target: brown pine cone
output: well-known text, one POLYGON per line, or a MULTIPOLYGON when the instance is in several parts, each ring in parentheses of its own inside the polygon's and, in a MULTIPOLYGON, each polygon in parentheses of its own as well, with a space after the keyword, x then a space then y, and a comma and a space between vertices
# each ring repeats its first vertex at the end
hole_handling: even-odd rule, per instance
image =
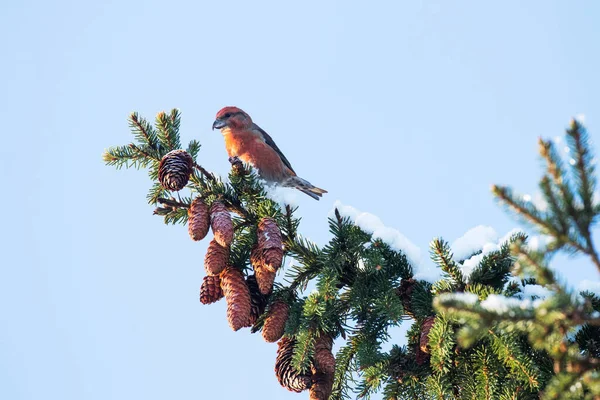
POLYGON ((262 254, 263 266, 270 271, 274 273, 281 267, 283 259, 283 248, 270 248, 268 249, 263 249, 262 254))
POLYGON ((309 400, 328 400, 331 395, 334 379, 334 374, 327 374, 314 370, 314 372, 311 379, 312 383, 309 394, 309 400))
POLYGON ((317 338, 315 344, 315 348, 314 363, 317 370, 326 374, 331 375, 335 373, 335 369, 336 361, 334 356, 332 353, 332 349, 333 341, 331 337, 323 333, 317 338))
POLYGON ((228 247, 232 244, 234 230, 233 229, 233 224, 231 216, 224 204, 218 201, 214 201, 210 209, 210 213, 211 227, 214 235, 214 239, 223 247, 228 247))
POLYGON ((178 191, 185 187, 192 172, 194 163, 193 158, 184 150, 173 150, 164 156, 159 164, 158 177, 161 184, 166 190, 174 191, 178 191))
POLYGON ((261 253, 263 265, 272 272, 276 272, 281 266, 283 258, 283 245, 281 232, 274 219, 269 217, 261 219, 257 230, 258 242, 257 246, 261 253))
POLYGON ((204 264, 207 275, 218 275, 227 265, 229 257, 229 248, 222 247, 214 238, 208 246, 207 251, 205 258, 204 264))
POLYGON ((250 260, 253 267, 259 288, 261 293, 265 295, 271 293, 276 274, 268 269, 263 265, 262 255, 258 247, 254 247, 251 251, 250 260))
POLYGON ((276 300, 270 305, 267 316, 266 316, 262 332, 263 337, 266 342, 276 342, 284 335, 285 327, 289 314, 289 308, 288 304, 280 300, 276 300))
POLYGON ((313 365, 312 370, 311 384, 312 383, 309 394, 309 400, 328 400, 332 393, 332 389, 334 381, 334 374, 332 373, 330 374, 317 370, 313 365))
POLYGON ((430 355, 426 353, 422 352, 419 346, 417 346, 415 359, 417 364, 420 365, 422 365, 428 362, 430 358, 430 355))
POLYGON ((414 314, 412 308, 412 293, 417 282, 415 279, 410 278, 408 279, 402 279, 400 285, 396 291, 397 295, 401 298, 402 305, 406 314, 414 318, 414 314))
POLYGON ((188 210, 188 232, 193 241, 198 241, 204 239, 206 236, 210 227, 210 216, 208 207, 200 197, 196 197, 192 202, 190 207, 188 210))
POLYGON ((420 333, 420 350, 424 353, 428 353, 430 352, 428 335, 432 326, 435 321, 435 316, 427 316, 422 323, 420 333))
POLYGON ((266 296, 261 293, 255 275, 249 275, 246 279, 246 283, 249 289, 250 294, 251 298, 251 314, 250 325, 254 325, 259 317, 264 313, 266 307, 267 301, 266 296))
POLYGON ((291 391, 298 393, 311 387, 311 377, 308 375, 301 375, 292 367, 292 360, 295 343, 295 340, 287 338, 283 338, 278 341, 278 347, 275 365, 275 370, 276 376, 281 386, 291 391))
POLYGON ((271 293, 276 275, 275 273, 270 271, 261 265, 257 265, 254 270, 260 292, 264 295, 267 295, 271 293))
POLYGON ((212 276, 208 275, 203 278, 203 282, 200 288, 200 302, 203 304, 210 304, 215 302, 219 300, 224 297, 220 284, 220 280, 219 276, 212 276))
POLYGON ((227 302, 227 318, 230 326, 235 332, 243 327, 249 326, 249 322, 251 317, 251 302, 249 290, 241 271, 233 267, 229 266, 220 274, 221 282, 221 287, 227 302))

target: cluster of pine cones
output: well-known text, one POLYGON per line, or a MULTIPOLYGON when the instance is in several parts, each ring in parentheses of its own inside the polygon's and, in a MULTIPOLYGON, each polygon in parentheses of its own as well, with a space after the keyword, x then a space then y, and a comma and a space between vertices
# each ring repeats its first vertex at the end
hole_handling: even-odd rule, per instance
MULTIPOLYGON (((274 299, 267 308, 268 298, 272 291, 277 271, 281 267, 284 256, 282 234, 275 220, 267 217, 260 220, 257 227, 257 243, 251 252, 250 261, 255 273, 245 278, 241 270, 229 264, 229 254, 234 235, 233 221, 225 204, 217 200, 208 206, 201 197, 195 197, 188 210, 188 232, 193 241, 199 241, 205 238, 211 229, 213 233, 213 238, 208 247, 204 262, 206 274, 200 288, 200 303, 211 304, 225 297, 227 304, 227 319, 230 326, 234 331, 253 326, 261 315, 266 312, 262 332, 264 340, 268 342, 278 342, 278 349, 275 367, 276 376, 281 385, 291 391, 299 392, 310 388, 310 400, 324 400, 330 397, 335 369, 335 359, 332 353, 332 339, 324 334, 316 339, 315 354, 310 374, 299 374, 291 365, 295 339, 283 337, 289 314, 289 306, 283 299, 274 299)), ((160 163, 158 176, 161 184, 165 189, 177 191, 186 186, 194 165, 192 157, 183 150, 175 150, 164 156, 160 163)))

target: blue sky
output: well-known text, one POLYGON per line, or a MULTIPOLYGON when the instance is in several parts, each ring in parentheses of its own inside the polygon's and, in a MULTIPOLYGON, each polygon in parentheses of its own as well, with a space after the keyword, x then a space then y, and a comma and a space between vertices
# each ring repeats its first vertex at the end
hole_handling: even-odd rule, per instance
MULTIPOLYGON (((426 251, 428 242, 437 235, 452 241, 477 224, 490 225, 501 235, 518 225, 494 203, 488 189, 492 183, 505 183, 532 194, 541 170, 536 154, 536 138, 560 136, 570 117, 583 112, 592 138, 597 140, 600 84, 599 32, 600 3, 592 1, 457 1, 289 2, 127 1, 82 2, 54 0, 5 3, 0 18, 2 52, 0 98, 3 135, 0 158, 2 180, 11 193, 3 196, 2 275, 0 284, 0 399, 221 399, 302 398, 279 387, 272 372, 276 347, 245 331, 234 333, 227 327, 224 302, 204 307, 197 301, 206 242, 192 243, 183 226, 164 226, 145 202, 148 181, 143 171, 117 171, 102 164, 103 149, 131 141, 125 117, 134 110, 151 119, 159 111, 177 107, 183 112, 182 141, 197 138, 203 145, 198 162, 223 175, 229 166, 220 134, 210 130, 215 113, 224 105, 236 105, 246 110, 272 136, 300 175, 330 192, 319 202, 300 197, 301 232, 320 244, 328 240, 326 217, 335 199, 377 215, 426 251)), ((584 265, 573 273, 574 279, 597 279, 597 273, 584 265)))

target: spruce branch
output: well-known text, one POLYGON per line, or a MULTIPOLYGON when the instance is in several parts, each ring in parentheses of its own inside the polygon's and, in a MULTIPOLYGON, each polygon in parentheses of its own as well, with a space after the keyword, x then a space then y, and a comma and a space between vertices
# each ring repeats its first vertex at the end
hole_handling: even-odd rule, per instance
POLYGON ((156 117, 156 123, 158 130, 157 137, 160 142, 162 147, 166 148, 169 151, 180 149, 181 145, 179 136, 180 118, 180 113, 178 109, 173 109, 168 116, 164 111, 159 112, 156 117))
POLYGON ((556 189, 553 185, 549 176, 545 175, 540 182, 539 186, 549 206, 550 210, 556 218, 556 222, 558 223, 557 231, 561 232, 563 237, 567 237, 569 230, 568 221, 568 217, 565 210, 564 210, 557 197, 556 189))
POLYGON ((159 182, 155 182, 147 195, 147 199, 149 204, 157 204, 161 198, 162 198, 170 193, 166 190, 165 190, 159 182))
POLYGON ((538 228, 542 231, 555 237, 563 242, 567 242, 569 240, 563 232, 540 214, 539 210, 530 204, 530 203, 516 198, 510 188, 501 186, 493 185, 492 188, 492 192, 496 198, 528 223, 538 228))
POLYGON ((190 207, 190 203, 184 203, 173 199, 161 198, 157 198, 157 202, 161 204, 166 205, 173 208, 184 208, 186 209, 190 207))
POLYGON ((506 334, 499 335, 493 330, 489 328, 488 333, 492 340, 492 345, 496 352, 499 358, 515 375, 519 379, 527 386, 532 389, 537 389, 539 385, 538 373, 533 368, 533 362, 526 355, 521 352, 513 338, 506 334))
POLYGON ((155 153, 154 149, 148 148, 145 149, 136 145, 132 143, 129 146, 138 157, 145 158, 149 160, 147 161, 153 160, 159 162, 160 162, 160 157, 155 153))
POLYGON ((147 145, 151 148, 157 151, 157 154, 160 154, 160 146, 157 139, 157 134, 152 125, 148 123, 145 119, 141 118, 137 112, 133 112, 129 118, 129 126, 132 132, 140 144, 147 145))
POLYGON ((452 278, 456 285, 456 288, 459 292, 464 290, 465 282, 465 278, 457 264, 452 258, 453 256, 449 244, 440 238, 435 238, 430 245, 431 258, 433 262, 440 266, 442 270, 452 278))
POLYGON ((200 171, 202 175, 203 176, 208 180, 212 182, 216 181, 216 178, 213 173, 210 172, 205 169, 200 165, 196 163, 194 163, 194 167, 200 171))
POLYGON ((573 119, 567 132, 567 142, 575 155, 573 168, 575 177, 578 182, 578 193, 583 203, 585 214, 590 217, 594 214, 593 207, 593 203, 594 190, 596 186, 596 182, 594 174, 595 170, 593 159, 593 155, 590 150, 589 141, 586 129, 574 119, 573 119))

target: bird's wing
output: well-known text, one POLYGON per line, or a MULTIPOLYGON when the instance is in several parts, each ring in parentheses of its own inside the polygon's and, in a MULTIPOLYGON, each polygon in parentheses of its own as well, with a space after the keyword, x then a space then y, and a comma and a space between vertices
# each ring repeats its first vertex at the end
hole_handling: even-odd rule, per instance
POLYGON ((286 167, 290 169, 294 174, 296 174, 292 167, 290 163, 278 147, 270 136, 261 128, 258 125, 254 124, 254 129, 258 131, 262 136, 266 144, 272 148, 278 155, 286 167))

